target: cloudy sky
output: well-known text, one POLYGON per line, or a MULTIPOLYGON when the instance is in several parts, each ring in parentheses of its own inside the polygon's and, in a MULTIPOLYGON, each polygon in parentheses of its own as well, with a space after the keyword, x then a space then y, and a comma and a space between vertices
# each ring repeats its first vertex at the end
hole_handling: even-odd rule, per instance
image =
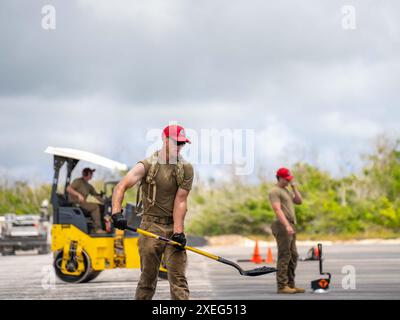
MULTIPOLYGON (((145 156, 149 144, 148 133, 173 121, 178 121, 201 140, 200 130, 246 129, 254 131, 254 176, 260 170, 270 175, 274 168, 300 160, 309 162, 338 175, 358 170, 361 164, 358 154, 367 150, 372 139, 380 133, 400 135, 400 2, 393 0, 307 1, 301 6, 298 1, 190 0, 76 0, 72 1, 52 0, 1 0, 0 8, 0 174, 12 178, 51 181, 51 159, 42 152, 48 146, 70 147, 94 152, 131 165, 145 156), (52 4, 56 13, 56 30, 44 30, 42 8, 52 4), (349 11, 343 5, 353 5, 355 16, 349 11)), ((204 176, 222 173, 220 166, 198 164, 197 171, 204 176)), ((194 142, 188 149, 197 148, 194 142)))

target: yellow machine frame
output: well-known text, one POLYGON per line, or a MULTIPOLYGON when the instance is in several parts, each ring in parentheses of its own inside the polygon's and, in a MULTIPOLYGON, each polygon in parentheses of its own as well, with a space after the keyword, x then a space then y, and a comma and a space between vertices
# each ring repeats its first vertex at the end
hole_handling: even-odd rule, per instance
MULTIPOLYGON (((82 257, 82 249, 86 252, 90 258, 91 262, 91 268, 96 271, 101 271, 106 269, 121 268, 140 268, 140 260, 137 243, 138 238, 124 238, 122 232, 118 230, 115 237, 92 237, 72 225, 53 225, 52 230, 52 251, 57 252, 63 249, 63 273, 70 274, 65 268, 65 261, 69 258, 70 248, 73 243, 77 244, 76 254, 79 262, 83 264, 82 257), (122 239, 123 249, 117 246, 122 239)), ((76 273, 72 275, 79 275, 83 271, 76 273)))
MULTIPOLYGON (((110 168, 122 170, 127 170, 125 165, 90 153, 77 150, 48 147, 45 152, 54 155, 54 175, 51 194, 51 200, 53 211, 52 241, 51 248, 54 253, 54 265, 57 276, 64 281, 72 283, 87 282, 92 280, 102 271, 107 269, 122 268, 136 269, 140 268, 140 259, 138 247, 138 237, 127 235, 123 231, 115 229, 113 235, 91 235, 86 225, 86 220, 81 209, 73 207, 68 203, 67 188, 70 182, 72 172, 80 160, 87 161, 110 168), (65 164, 67 168, 67 175, 63 194, 58 193, 59 172, 65 164), (63 219, 60 218, 61 212, 63 219)), ((160 265, 160 276, 164 278, 167 271, 164 267, 160 265)))

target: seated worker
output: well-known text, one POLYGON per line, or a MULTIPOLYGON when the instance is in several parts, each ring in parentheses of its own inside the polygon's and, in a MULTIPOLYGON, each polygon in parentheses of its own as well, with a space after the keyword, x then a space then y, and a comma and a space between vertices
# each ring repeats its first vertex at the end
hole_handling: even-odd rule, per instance
POLYGON ((107 232, 102 229, 101 217, 102 217, 100 208, 101 208, 99 204, 87 202, 86 200, 89 194, 93 196, 102 203, 103 201, 101 197, 101 194, 97 193, 95 189, 89 182, 93 177, 93 173, 96 169, 85 168, 82 172, 82 177, 76 179, 68 186, 67 191, 70 195, 69 200, 74 203, 78 205, 83 209, 89 212, 93 220, 94 224, 95 234, 104 234, 107 232))

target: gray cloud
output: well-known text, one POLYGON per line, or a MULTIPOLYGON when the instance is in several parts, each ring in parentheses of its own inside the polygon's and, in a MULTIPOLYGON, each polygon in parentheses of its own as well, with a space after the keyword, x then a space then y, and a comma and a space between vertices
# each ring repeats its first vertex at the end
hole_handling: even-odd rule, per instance
POLYGON ((30 1, 18 2, 7 0, 0 3, 0 39, 2 46, 0 57, 0 138, 0 167, 20 177, 26 168, 45 180, 49 176, 48 159, 42 152, 47 145, 76 147, 132 163, 144 154, 146 147, 145 135, 148 129, 162 127, 170 120, 177 120, 194 129, 207 128, 252 128, 263 138, 257 141, 257 161, 272 168, 299 158, 302 152, 308 160, 320 159, 321 166, 334 172, 349 159, 358 164, 358 153, 367 148, 367 143, 376 134, 385 131, 398 134, 400 66, 400 4, 395 1, 353 1, 357 16, 357 30, 346 31, 341 28, 341 1, 309 1, 304 7, 287 0, 277 2, 255 1, 180 1, 176 0, 120 1, 94 0, 60 1, 30 1), (57 14, 57 30, 48 32, 41 28, 41 7, 46 4, 54 4, 57 14), (279 150, 273 145, 285 134, 285 145, 279 150), (334 154, 338 155, 334 161, 327 161, 334 154), (289 154, 290 147, 298 154, 289 154), (276 150, 272 156, 268 149, 276 150))

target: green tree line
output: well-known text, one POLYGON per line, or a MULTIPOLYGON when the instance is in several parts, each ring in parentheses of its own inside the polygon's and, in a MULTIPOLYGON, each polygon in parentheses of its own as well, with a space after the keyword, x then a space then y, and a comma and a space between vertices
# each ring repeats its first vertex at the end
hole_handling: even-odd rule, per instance
MULTIPOLYGON (((335 179, 328 173, 306 163, 298 163, 293 166, 292 170, 299 184, 303 197, 303 205, 296 206, 298 222, 297 230, 300 234, 313 235, 368 234, 397 234, 400 230, 400 141, 381 136, 376 142, 370 154, 363 156, 365 165, 361 173, 335 179)), ((264 235, 270 233, 270 226, 275 217, 268 201, 268 192, 276 181, 261 181, 257 184, 248 184, 234 179, 230 183, 216 184, 212 187, 206 187, 202 185, 195 185, 190 198, 187 228, 190 233, 200 235, 240 234, 245 235, 264 235)), ((46 184, 34 188, 23 182, 17 182, 10 184, 0 183, 0 214, 11 212, 19 214, 38 213, 42 201, 50 197, 50 185, 46 184)), ((129 191, 125 200, 135 203, 136 188, 129 191)), ((100 188, 101 183, 97 182, 95 187, 100 188)))
POLYGON ((51 186, 49 184, 45 184, 35 187, 30 186, 28 183, 19 181, 11 183, 5 182, 3 181, 0 185, 0 214, 10 213, 23 214, 38 214, 43 200, 49 199, 50 197, 51 186))
MULTIPOLYGON (((400 231, 400 140, 394 140, 382 135, 377 139, 372 153, 364 156, 365 165, 361 174, 348 176, 334 179, 330 174, 303 162, 295 164, 292 170, 300 187, 303 197, 303 204, 296 207, 298 222, 297 230, 300 234, 315 235, 332 235, 377 234, 382 235, 386 234, 395 235, 400 231)), ((264 181, 256 185, 247 185, 239 182, 223 185, 218 188, 207 189, 195 188, 191 198, 191 207, 194 213, 189 225, 190 232, 200 235, 239 234, 246 235, 264 235, 270 233, 270 226, 275 217, 268 201, 268 192, 276 181, 264 181)))

